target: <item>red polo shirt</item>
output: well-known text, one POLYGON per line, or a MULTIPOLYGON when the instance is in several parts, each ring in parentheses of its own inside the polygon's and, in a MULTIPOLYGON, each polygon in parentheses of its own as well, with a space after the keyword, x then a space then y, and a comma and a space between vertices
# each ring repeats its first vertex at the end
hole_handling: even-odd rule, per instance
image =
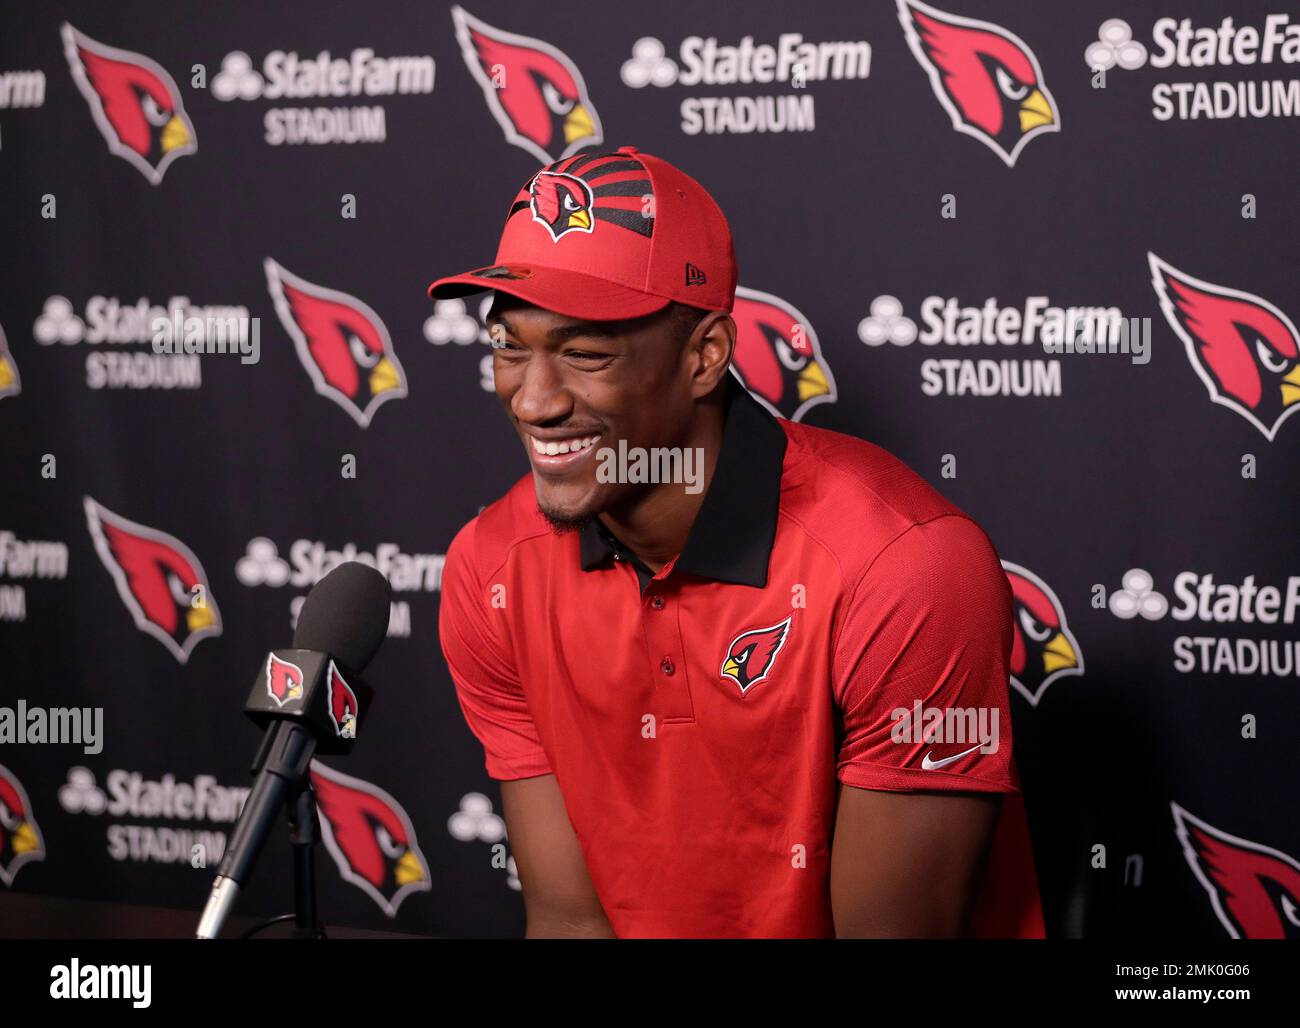
POLYGON ((829 887, 830 848, 839 784, 869 789, 1007 793, 975 921, 977 935, 992 937, 1042 937, 1042 915, 1012 751, 1008 688, 1012 628, 1010 589, 994 549, 980 528, 897 459, 866 441, 772 417, 741 388, 732 388, 716 471, 682 553, 653 576, 594 520, 581 531, 556 534, 538 511, 531 474, 462 529, 449 548, 442 581, 441 641, 467 723, 485 748, 487 774, 502 781, 554 773, 604 911, 620 937, 833 937, 829 887), (897 709, 913 710, 918 700, 924 708, 983 708, 999 729, 997 751, 896 739, 897 709))

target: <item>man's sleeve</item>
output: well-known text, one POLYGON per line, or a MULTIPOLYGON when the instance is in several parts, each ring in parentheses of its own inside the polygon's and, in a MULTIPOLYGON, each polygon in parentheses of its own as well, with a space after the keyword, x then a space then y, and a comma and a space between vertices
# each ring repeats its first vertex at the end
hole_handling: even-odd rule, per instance
POLYGON ((881 551, 853 588, 836 637, 833 668, 836 701, 843 720, 843 738, 838 752, 837 777, 848 786, 895 791, 935 790, 1017 793, 1012 761, 1008 665, 1013 636, 1011 591, 995 550, 979 526, 961 515, 947 515, 908 528, 881 551), (942 717, 944 735, 926 737, 942 717))
POLYGON ((487 774, 496 780, 513 780, 549 774, 552 770, 534 724, 517 673, 491 622, 504 616, 504 609, 494 606, 491 585, 479 582, 474 554, 474 534, 478 524, 472 521, 454 539, 445 558, 441 588, 440 635, 443 653, 457 690, 458 700, 469 727, 485 748, 487 774))

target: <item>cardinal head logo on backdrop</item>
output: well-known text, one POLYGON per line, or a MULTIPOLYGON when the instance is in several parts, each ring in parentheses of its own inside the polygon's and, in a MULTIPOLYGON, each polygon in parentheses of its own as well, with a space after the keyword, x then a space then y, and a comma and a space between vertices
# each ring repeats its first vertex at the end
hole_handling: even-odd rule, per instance
POLYGON ((177 85, 165 69, 144 55, 112 47, 93 40, 66 23, 62 27, 65 56, 75 83, 89 105, 93 118, 112 152, 135 166, 153 185, 159 185, 170 164, 180 156, 197 152, 195 130, 186 112, 177 85))

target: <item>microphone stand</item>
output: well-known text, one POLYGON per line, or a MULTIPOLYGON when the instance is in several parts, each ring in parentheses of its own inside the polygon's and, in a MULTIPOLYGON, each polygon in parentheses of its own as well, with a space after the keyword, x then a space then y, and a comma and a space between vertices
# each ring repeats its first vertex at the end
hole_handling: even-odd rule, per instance
POLYGON ((296 939, 323 939, 327 937, 324 928, 317 920, 315 858, 315 848, 320 836, 320 827, 314 790, 308 776, 289 801, 290 839, 293 850, 295 925, 292 937, 296 939))

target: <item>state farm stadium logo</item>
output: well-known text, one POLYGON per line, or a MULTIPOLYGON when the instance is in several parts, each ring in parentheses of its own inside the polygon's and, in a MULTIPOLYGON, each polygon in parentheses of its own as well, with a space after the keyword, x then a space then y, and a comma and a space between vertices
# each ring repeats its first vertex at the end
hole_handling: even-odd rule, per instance
POLYGON ((679 42, 673 57, 659 38, 643 37, 632 44, 630 57, 621 66, 621 81, 631 89, 686 87, 692 93, 679 101, 680 129, 686 135, 809 132, 816 130, 816 98, 812 88, 822 83, 866 80, 871 72, 872 46, 865 40, 829 41, 811 40, 796 32, 781 32, 774 40, 756 42, 753 36, 722 40, 717 37, 687 36, 679 42), (701 86, 721 89, 717 95, 703 95, 701 86))
POLYGON ((1040 135, 1060 131, 1060 112, 1047 86, 1036 55, 1018 36, 1000 25, 943 11, 915 0, 897 0, 898 17, 912 54, 928 76, 933 93, 950 118, 953 129, 983 143, 1009 167, 1014 165, 1028 143, 1040 135))
POLYGON ((339 405, 362 428, 367 427, 378 408, 387 401, 407 396, 407 377, 396 354, 386 325, 374 310, 355 296, 299 278, 269 257, 263 262, 268 289, 281 323, 295 344, 296 352, 317 393, 339 405))
MULTIPOLYGON (((0 70, 0 111, 19 109, 35 109, 43 106, 45 99, 46 78, 44 72, 39 70, 0 70)), ((0 131, 0 148, 3 148, 3 133, 0 131)))
POLYGON ((1122 575, 1120 588, 1111 592, 1106 603, 1113 616, 1136 624, 1163 621, 1166 617, 1181 624, 1207 626, 1194 634, 1180 634, 1171 641, 1174 671, 1190 674, 1300 678, 1300 643, 1294 627, 1300 619, 1300 574, 1284 578, 1251 574, 1227 581, 1211 572, 1185 570, 1175 574, 1171 581, 1172 601, 1155 577, 1143 568, 1131 568, 1122 575))
POLYGON ((228 837, 224 827, 235 824, 250 790, 246 787, 221 785, 213 775, 197 774, 187 781, 168 772, 155 779, 133 770, 115 769, 108 771, 101 788, 93 771, 83 765, 68 769, 66 782, 58 789, 58 801, 65 813, 105 819, 106 852, 113 861, 155 864, 181 864, 197 868, 212 866, 222 860, 228 837))
POLYGON ((1123 90, 1131 74, 1136 80, 1157 79, 1151 86, 1151 117, 1160 122, 1181 121, 1284 118, 1300 116, 1300 20, 1295 15, 1282 12, 1235 17, 1228 15, 1213 23, 1187 17, 1165 16, 1155 20, 1145 38, 1122 19, 1110 18, 1099 25, 1098 38, 1085 45, 1084 60, 1105 87, 1123 90))
POLYGON ((199 305, 184 296, 173 296, 160 306, 142 296, 132 303, 115 296, 92 295, 80 310, 66 296, 56 295, 46 298, 42 312, 33 325, 33 339, 43 346, 54 350, 85 346, 85 384, 90 390, 143 389, 198 389, 202 384, 201 355, 220 352, 234 355, 249 350, 251 320, 248 308, 241 305, 199 305), (186 333, 199 344, 190 348, 199 352, 183 352, 186 333), (181 334, 173 331, 175 325, 184 326, 181 334))
MULTIPOLYGON (((291 625, 295 623, 307 591, 340 563, 355 561, 374 568, 386 577, 394 593, 430 593, 440 590, 445 554, 415 553, 404 552, 396 543, 380 543, 371 551, 363 550, 350 541, 338 549, 330 548, 324 541, 299 538, 288 546, 288 561, 281 556, 277 545, 269 538, 257 537, 249 541, 245 554, 235 564, 235 574, 241 584, 248 587, 290 588, 304 593, 290 601, 291 625)), ((411 607, 406 600, 396 599, 391 603, 388 637, 408 637, 411 633, 411 607)))
POLYGON ((388 138, 388 111, 384 105, 371 102, 341 103, 337 101, 372 101, 377 98, 426 95, 434 89, 435 63, 432 56, 382 56, 363 46, 339 57, 324 49, 314 55, 300 55, 297 51, 273 50, 263 58, 259 72, 249 55, 241 50, 228 53, 210 83, 211 94, 220 101, 269 101, 275 104, 262 113, 263 138, 267 146, 382 143, 388 138))
POLYGON ((1206 388, 1212 402, 1236 412, 1272 442, 1283 422, 1300 408, 1300 336, 1293 321, 1281 309, 1258 295, 1199 279, 1170 265, 1152 253, 1148 255, 1154 290, 1168 324, 1183 343, 1189 361, 1206 388))
POLYGON ((1150 321, 1126 317, 1118 306, 1059 305, 1046 295, 1029 296, 1011 305, 989 296, 980 306, 963 305, 957 296, 929 295, 919 303, 919 324, 895 295, 880 295, 871 302, 856 331, 861 342, 892 364, 909 365, 918 356, 920 390, 925 396, 1018 397, 1058 397, 1063 394, 1062 361, 1056 354, 1079 360, 1091 356, 1122 355, 1139 364, 1149 360, 1150 321), (1030 356, 1035 351, 1049 356, 1030 356))
MULTIPOLYGON (((481 89, 487 108, 502 130, 506 141, 526 151, 542 164, 550 164, 603 141, 602 125, 579 69, 567 54, 546 41, 510 32, 480 20, 458 5, 451 8, 457 43, 469 72, 481 89)), ((568 25, 562 20, 556 24, 563 29, 568 25)))
POLYGON ((171 164, 179 157, 197 152, 195 129, 186 112, 178 86, 166 70, 145 55, 109 45, 89 37, 65 22, 61 29, 65 56, 73 79, 111 153, 125 159, 153 185, 159 185, 171 164))
MULTIPOLYGON (((426 340, 437 347, 455 343, 457 347, 467 347, 475 343, 491 346, 491 337, 486 321, 493 294, 489 293, 477 305, 477 317, 471 313, 464 299, 451 299, 435 301, 432 313, 424 322, 423 333, 426 340)), ((478 357, 476 367, 479 387, 487 393, 495 393, 493 358, 491 352, 478 357)))
POLYGON ((31 580, 61 580, 66 578, 68 566, 68 546, 60 541, 29 539, 20 538, 14 531, 0 529, 0 622, 25 622, 28 611, 26 585, 31 580))

